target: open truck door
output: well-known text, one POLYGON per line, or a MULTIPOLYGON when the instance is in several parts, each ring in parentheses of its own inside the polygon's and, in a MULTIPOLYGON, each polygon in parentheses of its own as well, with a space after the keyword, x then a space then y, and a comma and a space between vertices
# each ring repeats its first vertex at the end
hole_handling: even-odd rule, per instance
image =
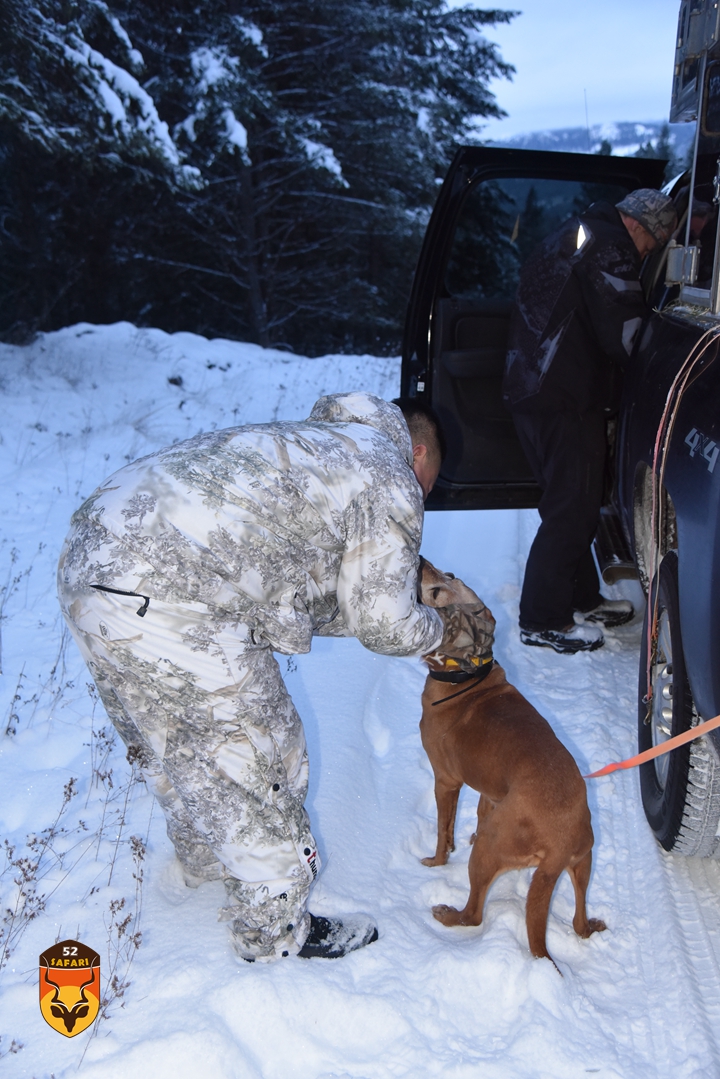
POLYGON ((409 302, 403 342, 402 394, 421 397, 439 412, 449 448, 437 483, 425 506, 429 509, 533 508, 541 496, 501 396, 510 311, 522 265, 536 245, 566 219, 600 199, 616 204, 632 189, 661 186, 665 162, 659 160, 479 147, 460 147, 444 181, 424 239, 409 302))

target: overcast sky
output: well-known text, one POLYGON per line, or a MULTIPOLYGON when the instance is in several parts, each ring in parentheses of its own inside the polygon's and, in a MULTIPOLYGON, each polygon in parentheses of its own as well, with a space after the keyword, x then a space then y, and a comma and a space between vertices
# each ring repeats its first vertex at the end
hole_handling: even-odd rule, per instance
POLYGON ((489 122, 481 136, 496 140, 516 134, 543 129, 585 125, 585 91, 589 124, 668 119, 677 21, 681 0, 529 0, 477 2, 472 6, 523 11, 509 25, 487 30, 486 36, 499 45, 503 58, 517 68, 512 82, 495 81, 492 88, 501 107, 509 114, 505 120, 489 122))

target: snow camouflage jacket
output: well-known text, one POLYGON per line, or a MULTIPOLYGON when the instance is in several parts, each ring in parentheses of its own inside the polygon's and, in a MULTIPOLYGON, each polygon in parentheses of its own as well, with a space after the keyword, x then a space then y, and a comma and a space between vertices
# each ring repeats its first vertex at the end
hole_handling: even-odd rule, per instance
POLYGON ((97 584, 181 604, 202 604, 216 622, 248 624, 255 640, 285 654, 308 652, 313 634, 356 637, 373 652, 396 655, 423 654, 439 646, 443 625, 437 612, 417 602, 416 587, 423 519, 423 495, 412 469, 412 442, 400 409, 369 394, 357 392, 321 397, 307 420, 232 428, 200 435, 138 460, 113 474, 74 514, 66 561, 80 590, 97 584))
POLYGON ((629 356, 638 330, 648 311, 639 279, 641 259, 617 209, 608 203, 597 202, 578 218, 571 218, 536 249, 523 268, 511 318, 503 392, 508 407, 522 411, 550 408, 572 408, 583 412, 593 409, 615 409, 619 402, 622 368, 629 356))

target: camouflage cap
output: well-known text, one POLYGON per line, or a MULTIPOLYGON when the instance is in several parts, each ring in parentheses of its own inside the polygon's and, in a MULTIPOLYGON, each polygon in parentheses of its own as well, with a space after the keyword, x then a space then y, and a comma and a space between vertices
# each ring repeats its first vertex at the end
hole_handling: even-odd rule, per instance
POLYGON ((616 208, 622 213, 638 221, 659 244, 664 244, 669 239, 677 224, 677 214, 673 201, 661 192, 653 189, 639 189, 629 193, 623 200, 616 204, 616 208))

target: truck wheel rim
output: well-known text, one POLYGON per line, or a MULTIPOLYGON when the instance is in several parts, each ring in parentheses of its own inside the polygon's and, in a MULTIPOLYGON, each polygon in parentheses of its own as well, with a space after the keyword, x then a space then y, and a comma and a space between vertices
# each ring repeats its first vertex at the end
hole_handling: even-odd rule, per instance
MULTIPOLYGON (((653 688, 652 729, 653 746, 661 745, 672 736, 673 710, 673 661, 670 622, 667 611, 664 610, 660 613, 656 660, 653 666, 652 679, 653 688)), ((654 761, 658 785, 664 790, 666 785, 670 756, 667 754, 654 761)))

